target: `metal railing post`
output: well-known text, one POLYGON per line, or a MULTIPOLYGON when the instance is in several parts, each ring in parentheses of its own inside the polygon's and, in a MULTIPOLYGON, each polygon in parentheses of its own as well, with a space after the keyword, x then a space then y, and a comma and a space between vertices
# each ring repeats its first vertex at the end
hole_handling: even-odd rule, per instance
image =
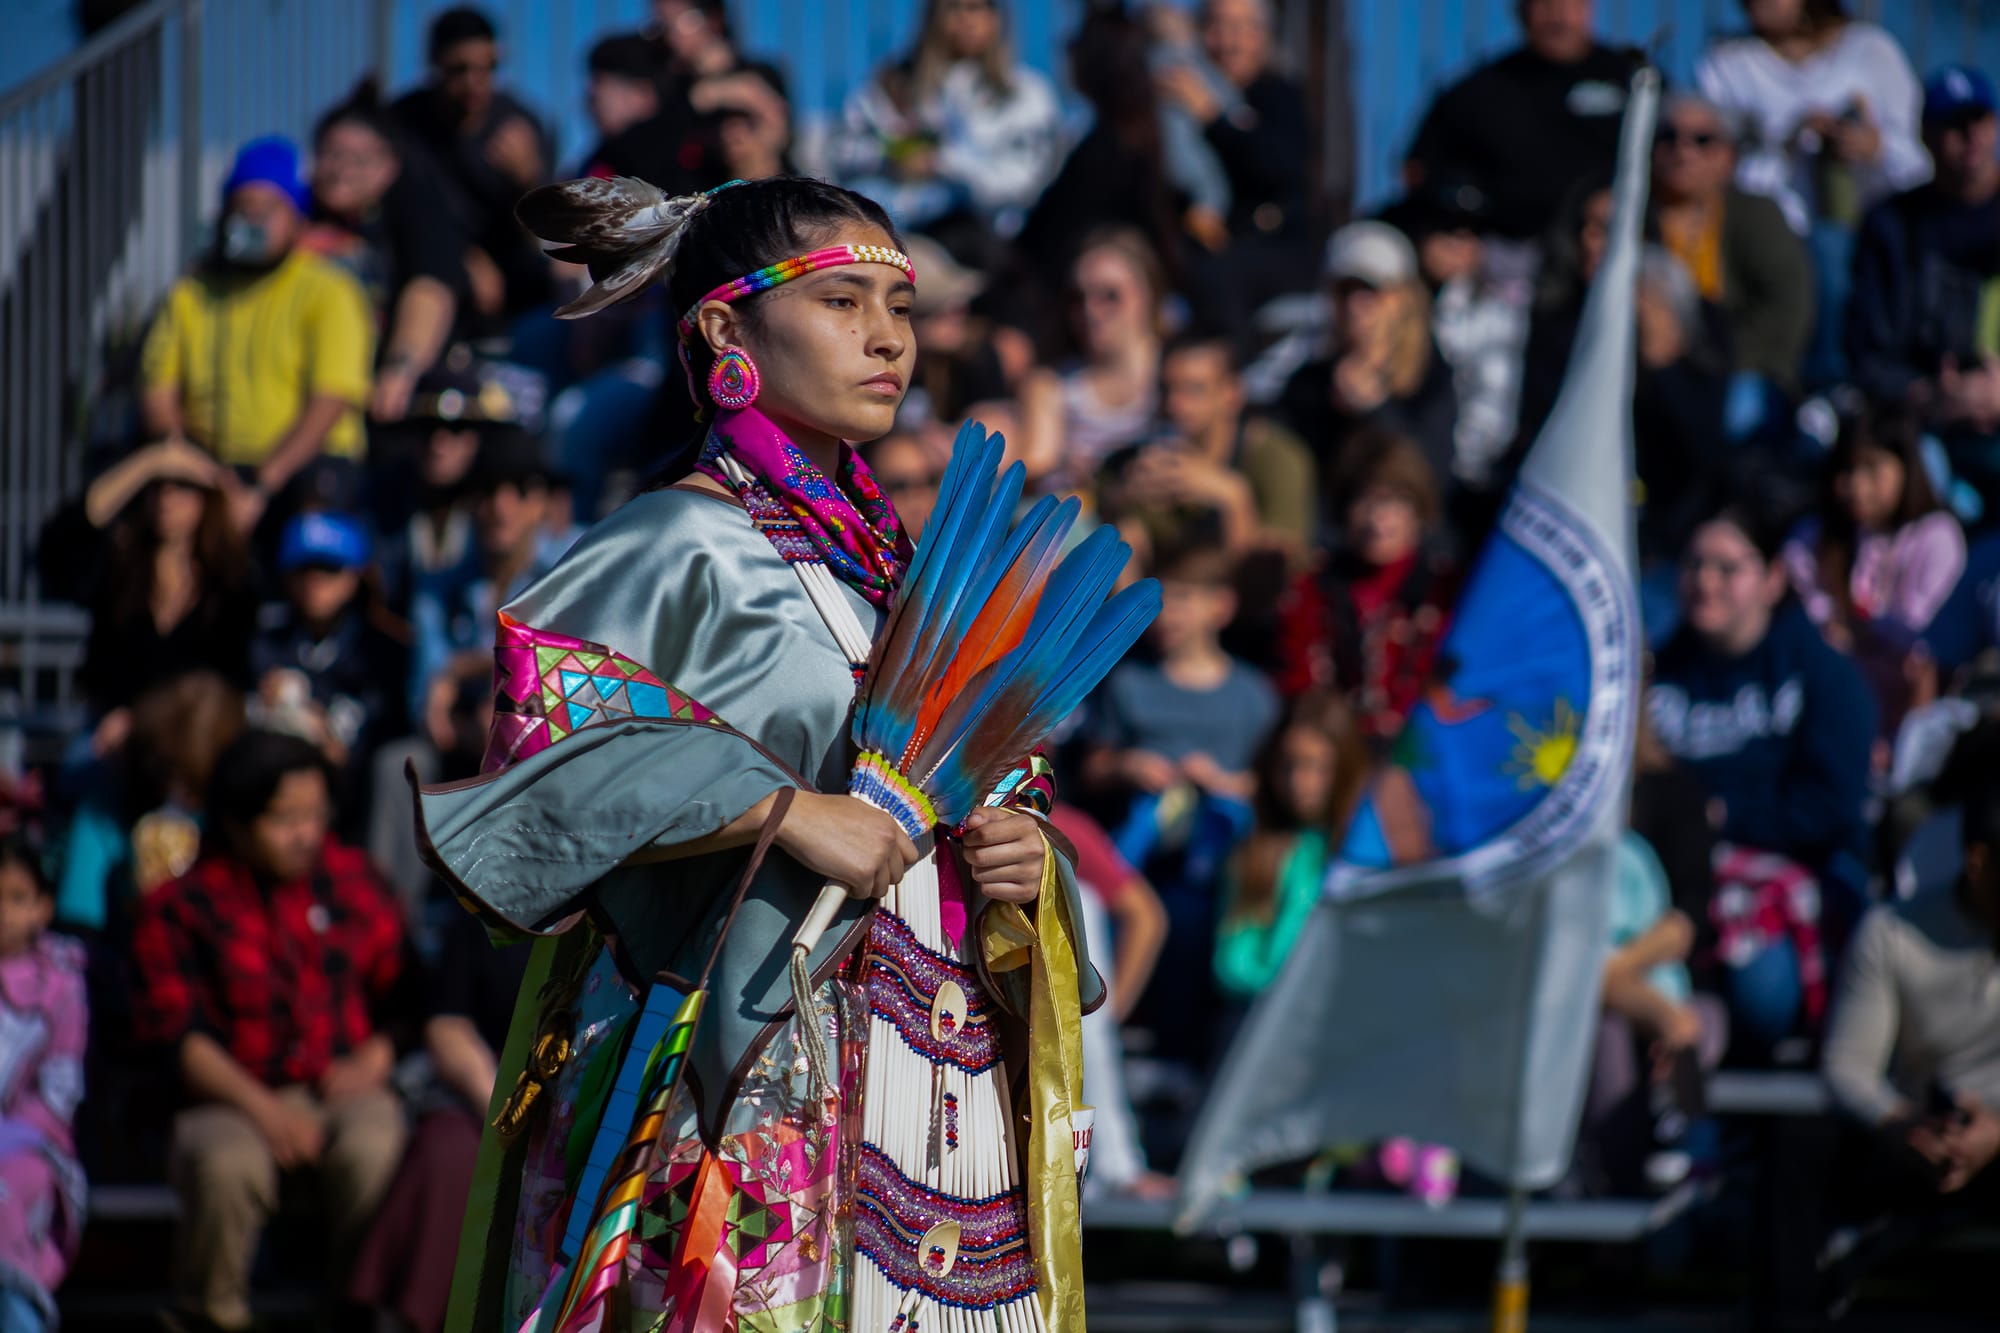
POLYGON ((201 66, 202 20, 203 0, 185 0, 181 11, 179 184, 180 196, 180 242, 174 257, 177 265, 184 262, 197 246, 202 220, 201 180, 204 149, 201 66))

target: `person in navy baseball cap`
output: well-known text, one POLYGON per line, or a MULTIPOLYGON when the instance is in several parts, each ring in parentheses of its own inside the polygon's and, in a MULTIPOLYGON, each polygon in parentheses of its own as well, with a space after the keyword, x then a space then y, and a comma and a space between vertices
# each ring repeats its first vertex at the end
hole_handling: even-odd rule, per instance
POLYGON ((1927 130, 1955 123, 1960 125, 1995 115, 2000 103, 1993 83, 1983 71, 1971 66, 1955 64, 1944 66, 1935 71, 1925 80, 1922 119, 1927 130))

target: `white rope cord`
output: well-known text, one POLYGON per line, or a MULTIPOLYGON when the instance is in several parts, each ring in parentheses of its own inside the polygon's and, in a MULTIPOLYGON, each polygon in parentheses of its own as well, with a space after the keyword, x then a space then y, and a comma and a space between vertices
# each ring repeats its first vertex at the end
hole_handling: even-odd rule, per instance
MULTIPOLYGON (((822 561, 796 561, 792 567, 844 656, 855 669, 865 668, 872 649, 872 638, 865 629, 829 567, 822 561)), ((732 455, 725 453, 720 456, 720 466, 735 485, 746 486, 752 483, 752 477, 732 455)))

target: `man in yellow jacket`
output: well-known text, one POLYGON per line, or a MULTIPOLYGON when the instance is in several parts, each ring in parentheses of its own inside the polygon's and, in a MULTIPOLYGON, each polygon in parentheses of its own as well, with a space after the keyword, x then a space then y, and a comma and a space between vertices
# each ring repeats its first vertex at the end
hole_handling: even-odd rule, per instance
POLYGON ((331 500, 350 486, 365 445, 362 409, 369 394, 373 351, 371 320, 364 293, 350 274, 295 247, 306 223, 307 199, 296 148, 284 138, 268 137, 243 145, 223 189, 223 214, 213 251, 198 268, 173 286, 144 344, 141 367, 143 416, 149 437, 186 436, 233 469, 232 507, 242 528, 254 528, 269 502, 297 482, 309 481, 331 500))

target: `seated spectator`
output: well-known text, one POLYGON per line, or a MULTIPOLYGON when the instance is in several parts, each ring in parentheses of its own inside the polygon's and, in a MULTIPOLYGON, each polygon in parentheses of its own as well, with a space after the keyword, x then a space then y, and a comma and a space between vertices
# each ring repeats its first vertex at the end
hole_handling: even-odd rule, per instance
POLYGON ((913 234, 904 241, 905 250, 924 279, 912 301, 911 318, 918 351, 910 386, 897 415, 898 426, 936 430, 963 417, 971 403, 1007 396, 1011 388, 991 319, 974 311, 974 303, 987 286, 986 276, 962 267, 943 246, 927 237, 913 234))
POLYGON ((868 445, 865 454, 876 483, 892 503, 904 528, 914 539, 920 536, 936 504, 943 472, 935 463, 931 453, 916 435, 898 430, 868 445))
POLYGON ((1195 38, 1190 16, 1169 5, 1149 5, 1141 12, 1148 37, 1147 66, 1157 85, 1155 104, 1160 136, 1161 160, 1168 182, 1182 203, 1180 221, 1183 231, 1200 246, 1190 253, 1222 251, 1227 243, 1232 198, 1228 174, 1216 150, 1205 136, 1203 122, 1167 90, 1179 79, 1200 86, 1209 98, 1235 97, 1225 77, 1212 66, 1195 38))
POLYGON ((514 429, 514 408, 504 388, 470 370, 439 368, 428 373, 419 383, 399 439, 410 437, 409 457, 395 459, 384 470, 374 506, 386 606, 407 618, 415 585, 467 563, 473 556, 475 522, 471 484, 482 440, 514 429))
POLYGON ((1457 408, 1452 369, 1440 355, 1431 337, 1429 300, 1411 243, 1400 231, 1382 222, 1362 221, 1344 227, 1329 240, 1323 276, 1332 304, 1332 340, 1328 353, 1301 366, 1284 388, 1279 413, 1311 449, 1324 479, 1340 469, 1350 441, 1367 429, 1382 429, 1408 436, 1421 447, 1437 478, 1451 477, 1457 408))
MULTIPOLYGON (((1663 246, 1686 267, 1702 299, 1725 312, 1735 370, 1750 379, 1760 426, 1765 415, 1775 415, 1796 390, 1801 362, 1813 324, 1813 276, 1807 253, 1773 202, 1733 186, 1737 135, 1733 119, 1712 103, 1691 93, 1669 96, 1662 110, 1653 150, 1650 201, 1654 225, 1663 246)), ((1751 434, 1748 421, 1734 435, 1751 434)))
POLYGON ((1965 569, 1924 633, 1924 647, 1936 667, 1940 681, 1956 687, 1956 678, 1970 671, 1981 656, 2000 647, 2000 533, 1988 532, 1975 538, 1966 551, 1965 569))
POLYGON ((1308 176, 1311 148, 1306 96, 1297 82, 1272 69, 1274 13, 1269 0, 1204 0, 1196 17, 1203 54, 1222 79, 1221 88, 1184 63, 1159 74, 1161 98, 1185 111, 1200 127, 1227 174, 1230 196, 1226 277, 1240 286, 1239 300, 1246 314, 1276 295, 1293 291, 1311 260, 1308 176))
POLYGON ((1882 734, 1892 738, 1910 700, 1914 649, 1966 567, 1966 543, 1958 521, 1941 506, 1925 468, 1917 424, 1906 410, 1884 409, 1848 417, 1827 463, 1826 491, 1819 514, 1807 519, 1785 548, 1786 562, 1798 597, 1831 644, 1854 657, 1875 692, 1882 734))
MULTIPOLYGON (((652 43, 638 34, 615 34, 594 43, 586 58, 586 114, 599 140, 585 156, 582 174, 588 175, 605 160, 607 146, 636 127, 654 122, 669 105, 662 88, 662 72, 659 56, 652 43)), ((685 193, 679 182, 646 177, 672 194, 685 193)))
POLYGON ((1467 178, 1433 177, 1413 191, 1393 220, 1414 242, 1422 275, 1431 292, 1431 331, 1444 361, 1450 366, 1458 410, 1453 435, 1453 481, 1467 492, 1480 495, 1494 487, 1497 468, 1516 431, 1523 356, 1528 331, 1529 283, 1496 272, 1488 239, 1491 206, 1485 190, 1467 178))
POLYGON ((1440 527, 1441 511, 1436 479, 1422 451, 1409 438, 1372 430, 1352 442, 1331 484, 1335 512, 1341 515, 1340 540, 1321 568, 1300 577, 1287 594, 1281 610, 1279 689, 1290 698, 1313 690, 1334 692, 1351 701, 1356 727, 1376 747, 1391 743, 1434 679, 1456 579, 1440 527))
POLYGON ((1169 992, 1151 990, 1141 1002, 1151 1026, 1175 1056, 1205 1068, 1209 1056, 1212 1007, 1206 1001, 1221 877, 1227 859, 1252 822, 1253 761, 1279 716, 1277 696, 1261 674, 1225 653, 1219 639, 1236 612, 1232 562, 1218 545, 1192 545, 1157 555, 1151 571, 1162 581, 1163 609, 1148 634, 1154 658, 1129 660, 1114 668, 1098 691, 1082 772, 1085 786, 1103 801, 1126 806, 1113 835, 1121 855, 1159 888, 1171 925, 1162 961, 1168 975, 1184 980, 1169 992))
POLYGON ((1727 1041, 1727 1018, 1718 1001, 1694 993, 1687 963, 1698 937, 1694 921, 1671 904, 1668 878, 1649 842, 1628 829, 1617 843, 1611 917, 1611 951, 1603 970, 1602 1010, 1577 1150, 1586 1192, 1623 1195, 1679 1185, 1693 1165, 1682 1146, 1690 1118, 1702 1109, 1698 1090, 1705 1074, 1721 1061, 1727 1041))
POLYGON ((664 85, 669 99, 668 116, 677 115, 679 102, 695 115, 703 149, 686 155, 697 163, 693 169, 707 174, 697 188, 708 188, 734 178, 752 179, 782 172, 791 143, 791 112, 786 81, 781 70, 769 62, 747 59, 737 46, 725 0, 653 0, 653 39, 664 63, 664 85))
POLYGON ((465 257, 469 242, 449 213, 426 198, 424 162, 408 170, 397 126, 379 102, 373 80, 366 80, 347 100, 321 117, 314 131, 311 222, 300 247, 342 265, 361 283, 372 307, 380 352, 369 413, 378 421, 397 421, 405 414, 418 379, 437 362, 452 339, 460 309, 467 303, 465 257))
POLYGON ((436 169, 441 202, 472 246, 465 259, 474 308, 490 325, 546 303, 552 295, 551 270, 538 244, 515 219, 513 208, 522 193, 548 180, 554 154, 548 132, 530 109, 495 84, 502 56, 494 23, 477 8, 460 7, 444 10, 431 21, 427 43, 430 81, 397 100, 390 110, 410 142, 422 149, 436 169))
POLYGON ((54 892, 33 849, 18 836, 0 840, 0 1201, 0 1328, 10 1333, 39 1333, 59 1327, 55 1293, 76 1253, 85 1219, 85 1180, 75 1156, 73 1118, 84 1092, 84 1058, 89 1021, 84 982, 84 951, 76 942, 48 932, 55 910, 54 892))
POLYGON ((407 649, 385 631, 368 571, 370 553, 366 534, 357 518, 335 513, 308 513, 291 520, 281 536, 276 565, 284 597, 263 607, 251 646, 251 666, 256 681, 253 711, 257 725, 301 736, 315 744, 342 778, 340 794, 358 806, 372 753, 382 742, 405 733, 399 684, 406 672, 407 649))
POLYGON ((2000 102, 1988 77, 1971 67, 1948 66, 1925 84, 1923 131, 1936 171, 1929 182, 1882 202, 1864 219, 1853 265, 1854 291, 1845 329, 1855 382, 1873 399, 1914 406, 1943 440, 1956 470, 1976 486, 1990 509, 2000 496, 2000 460, 1993 456, 1992 440, 2000 433, 2000 338, 1986 314, 1990 285, 2000 273, 2000 188, 2000 102))
POLYGON ((1536 239, 1573 188, 1581 181, 1610 175, 1615 164, 1621 121, 1636 53, 1601 45, 1593 37, 1595 0, 1520 0, 1517 10, 1525 44, 1472 72, 1437 96, 1421 122, 1404 164, 1405 182, 1413 186, 1438 177, 1483 179, 1491 172, 1492 224, 1498 236, 1522 243, 1536 239))
POLYGON ((1695 529, 1680 575, 1683 625, 1659 653, 1646 703, 1650 723, 1665 750, 1704 785, 1719 840, 1716 849, 1718 950, 1727 968, 1732 1028, 1767 1048, 1817 1022, 1824 1005, 1822 930, 1851 921, 1864 889, 1869 826, 1864 814, 1876 709, 1857 667, 1827 645, 1789 592, 1777 527, 1744 506, 1713 508, 1695 529))
POLYGON ((91 747, 99 757, 115 752, 131 729, 131 703, 153 686, 194 670, 210 670, 238 687, 249 684, 248 646, 256 615, 247 555, 231 522, 222 471, 210 457, 183 441, 168 441, 139 450, 96 480, 86 496, 85 511, 93 525, 107 532, 91 598, 91 627, 78 680, 98 716, 91 747))
POLYGON ((1134 229, 1170 270, 1179 268, 1181 244, 1180 200, 1164 159, 1158 102, 1150 69, 1148 37, 1140 23, 1114 7, 1091 7, 1068 48, 1071 82, 1093 111, 1092 128, 1073 149, 1024 222, 1015 244, 1030 275, 1058 272, 1079 256, 1087 236, 1107 228, 1134 229))
POLYGON ((1743 191, 1775 199, 1793 230, 1810 245, 1820 320, 1812 336, 1805 368, 1807 383, 1817 386, 1841 380, 1846 372, 1839 339, 1847 304, 1855 231, 1864 211, 1889 195, 1923 182, 1930 168, 1917 136, 1918 87, 1908 61, 1894 38, 1878 25, 1851 18, 1841 0, 1742 0, 1751 33, 1718 42, 1697 64, 1694 81, 1704 97, 1736 119, 1742 131, 1737 176, 1743 191))
POLYGON ((348 1296, 356 1305, 392 1313, 413 1333, 437 1333, 444 1326, 459 1235, 484 1122, 495 1085, 499 1062, 530 953, 525 945, 495 949, 478 919, 468 912, 453 910, 443 931, 441 953, 431 977, 423 1044, 429 1059, 428 1076, 411 1108, 415 1123, 402 1162, 358 1254, 348 1296))
POLYGON ((1154 1200, 1172 1197, 1173 1181, 1150 1169, 1125 1084, 1120 1030, 1150 982, 1167 930, 1167 915, 1155 890, 1124 859, 1100 824, 1079 808, 1058 801, 1050 814, 1051 823, 1076 847, 1076 869, 1086 937, 1094 957, 1113 959, 1104 1004, 1083 1018, 1085 1100, 1095 1111, 1086 1195, 1123 1193, 1154 1200))
POLYGON ((370 396, 373 324, 363 290, 346 272, 300 247, 308 199, 295 148, 285 139, 254 139, 240 150, 222 191, 224 209, 214 250, 194 273, 173 284, 145 340, 140 367, 141 410, 148 438, 190 438, 236 471, 221 475, 239 526, 248 533, 273 503, 284 512, 308 501, 341 503, 359 481, 353 470, 365 447, 361 413, 370 396))
POLYGON ((1191 530, 1219 536, 1235 557, 1259 550, 1282 552, 1294 566, 1303 564, 1316 536, 1318 483, 1312 456, 1292 433, 1264 417, 1248 414, 1238 366, 1230 342, 1216 336, 1186 335, 1169 345, 1162 361, 1162 423, 1167 435, 1140 448, 1116 474, 1099 485, 1110 509, 1141 524, 1149 545, 1169 548, 1191 530))
POLYGON ((140 999, 134 1013, 143 1038, 170 1051, 188 1104, 174 1116, 168 1173, 181 1205, 173 1262, 175 1297, 182 1315, 224 1329, 248 1328, 251 1267, 262 1228, 277 1206, 281 1179, 306 1171, 318 1177, 320 1206, 339 1275, 388 1184, 405 1140, 402 1108, 388 1085, 396 1051, 380 1020, 401 966, 402 927, 393 902, 360 853, 329 838, 332 788, 318 751, 296 737, 249 731, 219 760, 209 802, 211 825, 202 858, 188 875, 142 900, 132 948, 140 999))
POLYGON ((1239 1021, 1252 1001, 1275 980, 1323 890, 1326 869, 1362 796, 1371 765, 1367 747, 1351 713, 1337 696, 1315 693, 1293 700, 1283 725, 1270 738, 1256 762, 1256 826, 1230 861, 1213 964, 1219 990, 1239 1021))
POLYGON ((842 181, 881 202, 902 228, 923 228, 962 210, 971 210, 1005 236, 1013 233, 1054 175, 1059 159, 1061 119, 1055 92, 1041 75, 1016 61, 1008 43, 1005 16, 999 0, 928 0, 914 48, 848 97, 833 155, 835 168, 842 181))
POLYGON ((130 735, 119 758, 116 780, 94 786, 71 816, 60 850, 57 919, 67 928, 103 938, 121 960, 131 925, 127 915, 137 899, 190 870, 200 847, 206 795, 218 755, 238 737, 246 724, 243 691, 211 671, 190 671, 150 689, 132 704, 130 735))
POLYGON ((1121 228, 1094 234, 1083 246, 1070 270, 1071 326, 1079 358, 1060 371, 1042 370, 1031 374, 1020 390, 1023 428, 1015 450, 1027 468, 1031 488, 1076 492, 1091 487, 1100 464, 1114 451, 1143 441, 1152 430, 1158 399, 1166 279, 1157 256, 1139 232, 1121 228))
POLYGON ((623 33, 605 38, 592 47, 587 58, 586 112, 597 139, 581 160, 576 174, 601 177, 628 175, 652 182, 671 196, 697 192, 720 182, 719 148, 709 127, 704 127, 687 97, 684 83, 668 75, 666 54, 659 40, 643 33, 623 33))
MULTIPOLYGON (((1722 461, 1727 384, 1726 332, 1720 310, 1703 303, 1686 268, 1656 247, 1647 247, 1635 296, 1637 336, 1633 407, 1634 459, 1641 501, 1638 523, 1638 546, 1643 576, 1678 560, 1722 461)), ((1509 480, 1545 423, 1564 381, 1588 289, 1604 255, 1612 204, 1608 189, 1587 187, 1573 197, 1551 236, 1549 259, 1539 277, 1523 365, 1518 435, 1501 472, 1509 480)), ((1671 612, 1658 612, 1647 602, 1648 631, 1671 612)))

